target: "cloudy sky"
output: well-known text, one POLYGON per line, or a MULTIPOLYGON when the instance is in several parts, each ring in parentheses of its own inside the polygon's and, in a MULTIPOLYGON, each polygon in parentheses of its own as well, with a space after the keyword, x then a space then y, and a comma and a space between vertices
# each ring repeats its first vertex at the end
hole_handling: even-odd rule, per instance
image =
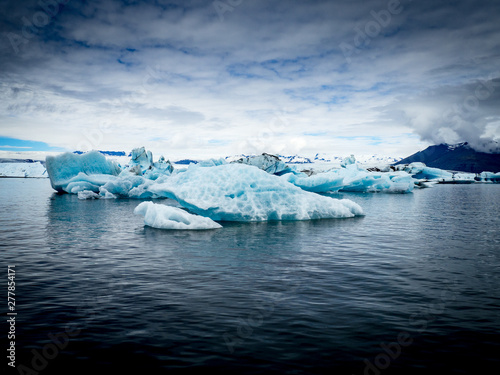
POLYGON ((208 157, 261 152, 312 155, 317 152, 333 155, 368 154, 407 156, 431 144, 468 142, 481 151, 497 151, 500 138, 500 1, 378 0, 351 1, 345 0, 186 0, 127 1, 109 0, 4 0, 0 5, 0 150, 128 150, 142 145, 167 157, 208 157))

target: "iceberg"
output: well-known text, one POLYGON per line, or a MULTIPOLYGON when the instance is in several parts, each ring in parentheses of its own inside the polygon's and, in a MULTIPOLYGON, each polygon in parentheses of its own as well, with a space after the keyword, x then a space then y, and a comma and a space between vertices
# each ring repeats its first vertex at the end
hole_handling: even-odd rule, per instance
POLYGON ((98 191, 100 185, 104 184, 112 177, 116 176, 122 171, 116 162, 106 159, 106 157, 97 151, 90 151, 90 152, 80 155, 67 152, 63 154, 55 156, 46 156, 46 169, 53 189, 59 192, 77 193, 84 190, 98 191))
POLYGON ((352 155, 343 165, 342 169, 335 169, 325 172, 319 173, 309 176, 306 174, 301 174, 297 175, 291 174, 284 175, 282 178, 304 190, 317 193, 338 192, 336 191, 351 192, 376 192, 399 193, 410 193, 414 188, 414 180, 407 172, 369 172, 358 167, 355 163, 354 157, 352 155))
POLYGON ((173 199, 180 203, 183 207, 196 214, 208 217, 217 221, 256 221, 279 220, 303 220, 333 218, 345 218, 363 215, 363 210, 358 204, 346 199, 339 200, 305 191, 291 184, 282 178, 272 175, 252 166, 243 164, 226 164, 208 168, 204 168, 197 165, 190 165, 186 171, 169 177, 162 182, 151 185, 147 190, 155 195, 173 199))
POLYGON ((0 177, 11 177, 34 178, 47 178, 46 168, 40 161, 32 162, 0 162, 0 177))
POLYGON ((442 179, 451 179, 453 175, 452 173, 436 168, 427 167, 424 163, 418 162, 414 162, 416 163, 397 165, 395 166, 397 170, 406 172, 413 176, 416 179, 420 180, 425 179, 425 180, 442 179))
POLYGON ((227 164, 227 162, 225 159, 221 158, 219 159, 210 159, 197 162, 196 164, 201 167, 211 167, 220 165, 227 164))
POLYGON ((476 181, 500 183, 500 172, 498 173, 486 172, 482 172, 476 177, 476 181))
POLYGON ((84 200, 100 199, 101 197, 100 195, 90 190, 82 190, 77 193, 78 198, 84 200))
POLYGON ((54 190, 76 194, 81 199, 124 198, 146 199, 153 198, 170 198, 175 200, 191 214, 201 215, 208 220, 200 220, 197 216, 193 218, 184 210, 179 211, 163 205, 159 207, 148 205, 139 206, 136 213, 143 214, 147 225, 165 228, 205 229, 216 225, 212 221, 256 221, 279 220, 304 220, 334 218, 346 218, 363 215, 363 210, 359 205, 347 199, 341 200, 316 194, 310 191, 306 191, 273 173, 294 176, 306 175, 289 168, 279 158, 263 155, 248 163, 228 163, 223 159, 213 159, 197 164, 192 164, 185 170, 174 170, 170 163, 162 157, 156 164, 152 160, 152 154, 143 148, 133 150, 131 163, 122 170, 117 163, 106 160, 103 155, 95 151, 80 155, 67 153, 59 156, 47 158, 47 170, 54 190))
POLYGON ((193 230, 198 230, 217 229, 222 228, 222 226, 209 218, 191 214, 182 209, 175 207, 160 204, 156 204, 152 202, 142 202, 134 209, 134 214, 143 216, 145 225, 155 228, 162 229, 193 230))
POLYGON ((231 163, 237 163, 249 165, 254 166, 268 173, 273 174, 280 175, 291 172, 291 170, 279 157, 264 153, 261 155, 244 157, 234 161, 231 163))
POLYGON ((89 200, 98 199, 115 199, 118 197, 113 194, 100 187, 99 189, 99 193, 95 193, 95 192, 90 190, 86 190, 78 191, 77 195, 79 199, 86 200, 91 199, 89 200))
POLYGON ((108 192, 121 197, 147 198, 152 195, 140 193, 136 190, 131 195, 131 191, 150 180, 154 181, 161 177, 174 173, 174 169, 171 163, 162 156, 157 162, 153 162, 153 154, 142 147, 133 150, 130 163, 122 169, 115 161, 109 160, 101 153, 97 151, 93 151, 83 154, 66 153, 58 156, 47 156, 46 163, 47 172, 53 188, 58 191, 76 194, 85 190, 97 193, 101 191, 103 197, 108 192))
POLYGON ((131 155, 131 160, 129 164, 131 166, 139 166, 142 173, 152 168, 153 164, 153 157, 151 151, 146 151, 144 147, 140 147, 132 150, 131 155))
POLYGON ((350 165, 356 164, 356 160, 354 156, 354 155, 351 154, 351 156, 343 159, 342 160, 340 164, 342 168, 345 168, 350 165))
POLYGON ((151 180, 155 180, 164 175, 170 175, 174 170, 173 166, 169 160, 165 161, 165 159, 162 155, 157 162, 153 162, 153 156, 151 151, 146 151, 144 147, 140 147, 132 150, 131 155, 131 160, 125 170, 129 172, 146 178, 151 180))
POLYGON ((448 171, 437 168, 427 167, 424 163, 418 162, 414 162, 414 163, 398 165, 395 166, 396 170, 400 170, 405 171, 418 181, 431 181, 439 183, 458 184, 469 184, 478 181, 482 181, 481 176, 484 174, 476 174, 464 172, 456 172, 448 171))

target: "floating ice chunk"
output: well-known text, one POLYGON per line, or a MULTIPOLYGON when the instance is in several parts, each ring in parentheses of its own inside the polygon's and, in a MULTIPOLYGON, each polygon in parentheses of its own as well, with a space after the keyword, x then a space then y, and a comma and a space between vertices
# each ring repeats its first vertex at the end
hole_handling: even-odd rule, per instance
POLYGON ((418 180, 416 180, 415 184, 415 188, 430 188, 434 187, 437 183, 437 181, 418 180))
POLYGON ((291 170, 279 157, 265 153, 258 156, 252 156, 246 157, 233 161, 233 163, 237 163, 250 165, 255 166, 267 172, 267 173, 280 175, 282 174, 291 172, 291 170))
POLYGON ((440 183, 463 184, 469 184, 477 182, 475 180, 476 174, 464 172, 452 172, 452 178, 450 179, 442 179, 437 181, 440 183))
POLYGON ((159 178, 160 176, 169 175, 173 172, 174 168, 170 161, 169 160, 165 161, 165 159, 162 155, 158 161, 158 162, 153 163, 153 165, 144 173, 144 177, 151 180, 155 180, 159 178))
POLYGON ((210 159, 201 161, 196 164, 199 167, 211 167, 220 165, 227 164, 227 162, 224 158, 221 158, 217 159, 210 159))
POLYGON ((147 188, 151 193, 176 200, 191 212, 216 220, 229 221, 301 220, 329 218, 345 218, 363 214, 361 207, 350 200, 339 200, 305 191, 291 184, 282 178, 272 175, 252 166, 241 164, 228 164, 207 168, 201 168, 191 165, 185 172, 177 174, 165 179, 163 183, 156 183, 147 188))
POLYGON ((134 211, 135 214, 144 216, 144 221, 145 225, 160 229, 195 230, 217 229, 222 227, 222 226, 209 218, 191 214, 182 209, 178 208, 150 202, 143 202, 136 207, 134 211))
POLYGON ((482 179, 478 179, 476 174, 464 172, 456 172, 448 171, 436 168, 427 167, 424 163, 416 162, 409 164, 395 166, 399 170, 403 170, 409 173, 417 180, 430 181, 435 181, 439 183, 458 184, 469 184, 482 179))
POLYGON ((99 190, 100 191, 99 194, 100 198, 107 199, 116 199, 117 197, 117 196, 113 194, 103 187, 100 187, 99 190))
POLYGON ((356 164, 356 160, 354 156, 354 155, 350 154, 352 155, 343 159, 342 160, 340 164, 342 168, 345 168, 350 165, 356 164))
POLYGON ((428 167, 424 163, 418 162, 404 165, 396 165, 397 170, 405 171, 411 175, 416 179, 420 180, 421 179, 429 180, 438 179, 451 179, 453 175, 452 173, 441 169, 428 167))
POLYGON ((106 159, 105 156, 97 151, 91 151, 81 155, 71 153, 70 152, 55 156, 47 156, 46 161, 46 167, 52 187, 59 192, 65 191, 75 193, 84 190, 90 190, 97 191, 99 186, 97 180, 101 181, 105 179, 101 177, 92 178, 91 176, 116 176, 122 171, 116 162, 106 159))
POLYGON ((83 200, 92 199, 99 199, 100 197, 100 195, 90 190, 84 190, 78 192, 78 198, 83 200))
POLYGON ((340 173, 330 172, 326 172, 324 173, 319 173, 314 175, 308 176, 305 173, 301 175, 289 174, 284 175, 282 178, 304 190, 317 193, 332 192, 340 190, 344 185, 344 177, 340 173))
POLYGON ((136 165, 140 165, 141 169, 143 173, 147 170, 152 168, 153 164, 153 157, 151 151, 146 151, 144 146, 139 148, 132 149, 131 156, 130 166, 136 165))
POLYGON ((370 172, 358 169, 354 163, 341 170, 344 177, 344 185, 339 191, 354 192, 375 192, 398 193, 408 193, 413 191, 415 182, 411 175, 405 172, 394 172, 390 173, 380 172, 370 172))
POLYGON ((390 173, 378 172, 370 172, 358 168, 356 164, 352 163, 344 166, 344 168, 332 170, 307 177, 305 174, 297 175, 288 174, 281 177, 304 190, 319 193, 323 193, 336 191, 357 192, 379 192, 402 193, 407 193, 412 191, 414 187, 414 180, 408 173, 402 172, 394 172, 390 173))
POLYGON ((171 173, 173 172, 174 168, 172 164, 169 160, 165 161, 165 159, 163 155, 161 155, 157 163, 156 161, 153 165, 153 166, 159 170, 166 172, 171 173))
POLYGON ((484 172, 483 172, 478 175, 480 176, 476 177, 477 182, 478 181, 485 182, 491 182, 500 183, 500 173, 484 172))
POLYGON ((150 151, 146 151, 144 147, 133 149, 131 155, 132 157, 128 165, 124 170, 138 176, 142 176, 147 179, 152 180, 157 180, 160 176, 169 175, 173 172, 174 168, 169 160, 165 161, 165 159, 162 155, 157 162, 153 162, 153 156, 150 151))

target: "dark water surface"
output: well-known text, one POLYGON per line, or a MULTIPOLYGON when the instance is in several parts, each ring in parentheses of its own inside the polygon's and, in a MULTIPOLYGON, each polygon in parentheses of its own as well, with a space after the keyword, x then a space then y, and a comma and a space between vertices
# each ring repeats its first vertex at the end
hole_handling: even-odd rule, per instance
MULTIPOLYGON (((332 194, 358 202, 367 214, 362 218, 303 222, 223 223, 224 229, 208 231, 167 231, 144 227, 142 217, 132 215, 137 200, 78 200, 76 196, 54 194, 47 179, 1 179, 0 251, 5 281, 8 263, 16 265, 16 363, 41 374, 112 374, 205 373, 210 369, 218 373, 361 374, 402 374, 434 372, 460 374, 478 373, 480 365, 498 369, 500 356, 500 185, 442 185, 404 195, 382 194, 332 194)), ((4 354, 2 368, 10 369, 4 354)))

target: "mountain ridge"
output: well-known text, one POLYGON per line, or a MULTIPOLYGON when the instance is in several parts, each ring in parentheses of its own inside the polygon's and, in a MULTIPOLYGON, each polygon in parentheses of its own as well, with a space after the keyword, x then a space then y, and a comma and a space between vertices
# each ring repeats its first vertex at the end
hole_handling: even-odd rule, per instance
POLYGON ((402 164, 407 164, 415 162, 421 162, 425 164, 429 167, 437 168, 445 170, 475 173, 480 173, 485 171, 492 172, 500 172, 500 154, 490 154, 476 151, 470 147, 469 143, 465 142, 454 145, 444 144, 430 146, 424 150, 420 151, 405 158, 393 164, 395 165, 402 164))

